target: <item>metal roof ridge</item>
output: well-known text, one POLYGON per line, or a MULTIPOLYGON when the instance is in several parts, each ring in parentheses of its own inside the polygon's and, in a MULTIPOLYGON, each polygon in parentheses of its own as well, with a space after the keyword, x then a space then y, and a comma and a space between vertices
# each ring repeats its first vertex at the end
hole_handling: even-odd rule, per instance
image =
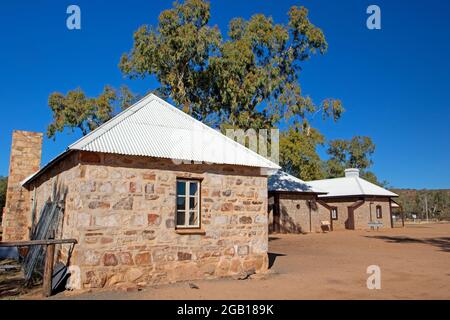
POLYGON ((122 111, 118 114, 92 131, 87 134, 68 146, 68 149, 80 149, 85 146, 92 142, 94 139, 99 137, 124 120, 141 109, 148 103, 152 101, 154 94, 150 93, 140 100, 136 102, 128 108, 122 111))
POLYGON ((357 184, 360 190, 361 190, 361 194, 366 194, 359 180, 359 179, 363 179, 358 176, 354 176, 356 177, 353 177, 357 184))
POLYGON ((268 164, 273 165, 275 165, 278 169, 282 168, 277 164, 276 164, 270 160, 262 156, 256 152, 235 141, 224 134, 221 133, 200 121, 196 119, 179 109, 157 96, 153 94, 150 95, 153 95, 156 100, 168 106, 175 111, 180 113, 185 117, 189 118, 190 120, 200 124, 204 129, 212 131, 215 134, 219 134, 225 138, 226 139, 230 140, 233 144, 249 153, 254 155, 258 157, 268 164))

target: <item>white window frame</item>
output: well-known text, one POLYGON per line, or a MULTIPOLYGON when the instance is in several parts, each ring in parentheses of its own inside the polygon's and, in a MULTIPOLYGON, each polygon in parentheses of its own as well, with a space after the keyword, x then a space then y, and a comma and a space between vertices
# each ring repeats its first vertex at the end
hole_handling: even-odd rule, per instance
POLYGON ((175 218, 176 222, 176 229, 196 229, 200 228, 200 222, 201 217, 200 212, 200 203, 201 181, 197 180, 183 179, 176 179, 176 212, 175 218), (197 219, 197 223, 194 225, 189 225, 189 216, 190 212, 195 212, 197 219), (179 181, 185 183, 185 195, 178 195, 178 185, 179 181), (183 210, 178 210, 178 197, 184 197, 185 206, 183 210), (190 198, 196 198, 197 204, 195 211, 190 209, 189 206, 190 198), (178 212, 184 212, 185 224, 181 225, 178 224, 178 212), (190 196, 190 190, 191 184, 197 184, 197 192, 196 196, 190 196))
POLYGON ((382 207, 379 205, 377 205, 376 208, 376 219, 382 219, 382 207))
POLYGON ((331 219, 334 220, 338 220, 338 208, 336 207, 332 207, 331 210, 331 219), (335 212, 336 213, 335 217, 333 217, 333 212, 335 212))

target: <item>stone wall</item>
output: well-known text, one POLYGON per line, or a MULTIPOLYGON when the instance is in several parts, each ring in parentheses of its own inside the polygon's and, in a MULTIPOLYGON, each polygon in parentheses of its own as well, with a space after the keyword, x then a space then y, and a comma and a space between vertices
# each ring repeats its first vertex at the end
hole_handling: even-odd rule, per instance
MULTIPOLYGON (((383 222, 383 228, 391 228, 389 198, 365 198, 363 204, 354 210, 354 215, 355 229, 368 229, 368 223, 370 220, 370 216, 372 212, 372 221, 378 221, 383 222), (375 209, 378 204, 382 207, 382 219, 377 219, 375 209)), ((347 228, 348 220, 348 207, 352 205, 361 198, 349 198, 342 198, 338 199, 334 198, 321 198, 327 205, 337 207, 338 211, 338 219, 333 221, 333 230, 343 230, 347 228)))
MULTIPOLYGON (((47 170, 43 171, 27 188, 32 195, 33 193, 36 204, 36 214, 34 218, 34 225, 38 222, 41 210, 45 202, 52 199, 54 189, 59 193, 58 197, 63 198, 63 193, 65 193, 65 203, 64 216, 55 238, 63 238, 63 224, 68 222, 70 216, 76 213, 80 203, 80 197, 78 193, 80 180, 79 179, 82 171, 82 167, 79 163, 79 156, 78 152, 70 152, 63 157, 60 161, 58 161, 47 170)), ((64 249, 69 248, 68 244, 63 246, 64 249)), ((30 227, 31 225, 31 219, 30 220, 30 227)))
MULTIPOLYGON (((318 232, 322 232, 321 220, 330 220, 330 216, 329 211, 317 204, 315 195, 288 193, 278 193, 278 199, 280 211, 280 228, 282 233, 297 233, 318 232)), ((273 209, 269 214, 269 223, 273 223, 273 209)))
POLYGON ((366 198, 364 204, 356 209, 354 214, 355 224, 355 229, 368 229, 368 221, 378 221, 383 223, 383 228, 391 228, 390 207, 389 198, 382 198, 370 199, 366 198), (376 216, 376 206, 380 205, 382 209, 382 218, 377 220, 376 216), (372 220, 370 218, 371 215, 372 220))
MULTIPOLYGON (((61 162, 60 168, 39 178, 35 185, 40 205, 48 192, 52 182, 56 179, 67 188, 66 208, 62 231, 63 238, 75 238, 79 240, 71 259, 71 264, 80 266, 82 287, 97 287, 112 286, 124 283, 137 283, 148 284, 226 276, 252 270, 262 271, 268 268, 267 189, 267 176, 262 176, 258 168, 221 165, 176 165, 171 160, 81 152, 77 152, 61 162), (188 178, 201 179, 201 229, 183 234, 175 229, 176 178, 188 178)), ((65 258, 67 250, 61 250, 60 258, 65 258)))
POLYGON ((39 170, 41 158, 42 144, 42 133, 39 133, 14 130, 12 136, 12 142, 10 158, 10 162, 6 200, 5 207, 3 211, 2 228, 3 226, 3 241, 28 240, 30 235, 31 217, 31 205, 32 201, 30 192, 21 186, 21 181, 32 174, 39 170))

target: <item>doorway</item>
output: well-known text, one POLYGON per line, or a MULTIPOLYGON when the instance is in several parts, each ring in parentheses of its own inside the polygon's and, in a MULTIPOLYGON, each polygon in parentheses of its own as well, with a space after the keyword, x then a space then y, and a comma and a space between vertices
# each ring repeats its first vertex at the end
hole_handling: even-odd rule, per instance
POLYGON ((345 228, 350 230, 354 230, 355 228, 354 213, 354 209, 350 207, 348 207, 348 218, 345 223, 345 228))
POLYGON ((277 193, 274 197, 273 212, 273 219, 272 232, 275 233, 280 233, 281 229, 281 216, 280 209, 279 196, 277 193))

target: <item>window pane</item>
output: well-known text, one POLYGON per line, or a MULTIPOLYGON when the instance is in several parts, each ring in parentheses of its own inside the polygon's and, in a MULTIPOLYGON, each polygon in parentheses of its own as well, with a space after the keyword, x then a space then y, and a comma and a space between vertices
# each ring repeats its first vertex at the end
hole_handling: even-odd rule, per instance
POLYGON ((189 209, 192 210, 197 208, 197 197, 189 197, 189 209))
POLYGON ((336 209, 332 209, 332 218, 335 219, 336 219, 337 215, 337 210, 336 209))
POLYGON ((185 224, 185 212, 183 211, 177 211, 177 218, 176 216, 177 221, 176 221, 178 226, 184 226, 185 224))
POLYGON ((376 212, 377 218, 381 218, 382 214, 381 213, 381 207, 377 207, 376 210, 376 212))
POLYGON ((190 182, 190 195, 192 196, 197 195, 198 187, 198 183, 196 182, 190 182))
POLYGON ((177 210, 185 210, 185 197, 177 197, 177 210))
POLYGON ((189 225, 197 225, 197 212, 195 211, 190 211, 189 214, 189 225))
POLYGON ((185 195, 186 193, 186 182, 184 181, 177 181, 177 195, 185 195))

